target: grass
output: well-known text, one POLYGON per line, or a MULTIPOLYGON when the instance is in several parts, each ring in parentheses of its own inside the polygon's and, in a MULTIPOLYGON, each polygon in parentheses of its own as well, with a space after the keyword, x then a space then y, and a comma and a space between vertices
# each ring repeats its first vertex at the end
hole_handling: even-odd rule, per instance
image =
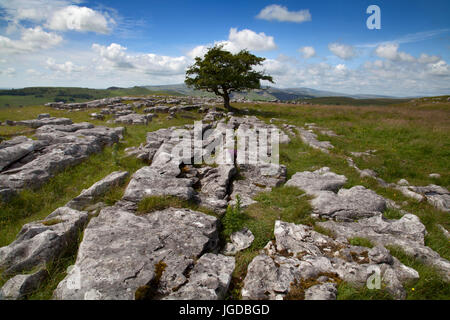
POLYGON ((348 239, 350 245, 356 246, 360 246, 369 248, 373 248, 373 246, 374 246, 370 240, 365 238, 359 237, 356 237, 348 239))
MULTIPOLYGON (((376 171, 379 176, 388 182, 395 182, 404 177, 413 185, 436 184, 450 188, 449 158, 450 152, 450 103, 433 104, 425 99, 414 103, 397 101, 393 104, 358 106, 317 105, 311 106, 263 103, 253 104, 234 104, 238 115, 244 108, 267 123, 273 117, 298 126, 311 121, 322 127, 335 131, 339 137, 328 137, 319 134, 319 139, 330 141, 335 147, 329 155, 312 149, 304 144, 299 137, 291 138, 290 145, 280 145, 280 162, 287 166, 288 178, 298 171, 313 170, 326 166, 336 173, 345 175, 348 179, 345 188, 362 185, 402 205, 402 209, 417 215, 427 229, 426 244, 446 259, 450 259, 450 247, 447 239, 437 225, 450 229, 450 220, 447 214, 436 209, 427 203, 420 203, 405 197, 396 190, 382 187, 372 178, 361 178, 357 172, 348 166, 346 158, 353 151, 377 150, 375 155, 353 159, 360 169, 370 168, 376 171), (434 179, 427 176, 431 173, 440 173, 442 178, 434 179)), ((160 114, 147 126, 126 126, 127 131, 124 140, 114 148, 108 146, 103 152, 94 155, 84 162, 57 175, 39 190, 25 190, 9 204, 0 204, 0 246, 10 244, 24 223, 41 219, 111 172, 117 170, 126 170, 132 173, 146 163, 130 157, 125 157, 123 150, 127 147, 140 145, 145 139, 147 132, 170 126, 192 123, 192 119, 183 119, 179 113, 175 119, 167 120, 167 115, 160 114)), ((334 235, 317 226, 311 216, 310 198, 297 188, 280 186, 267 193, 261 193, 255 198, 259 202, 244 209, 231 208, 222 219, 224 226, 221 236, 222 240, 241 227, 248 227, 256 237, 251 247, 238 253, 228 299, 239 299, 248 264, 273 237, 274 222, 279 219, 287 222, 310 225, 318 232, 334 237, 334 235)), ((393 253, 404 263, 418 270, 422 277, 417 282, 408 286, 408 299, 429 299, 450 298, 448 287, 434 270, 391 248, 393 253)), ((95 124, 114 126, 103 121, 90 119, 89 114, 100 110, 96 109, 74 112, 60 111, 41 106, 0 109, 0 121, 9 120, 34 119, 41 113, 49 113, 53 116, 71 118, 75 122, 88 121, 95 124)), ((140 214, 171 207, 186 207, 213 215, 213 213, 192 203, 169 197, 151 197, 143 200, 139 205, 140 214)), ((338 288, 338 299, 392 299, 385 291, 354 287, 342 282, 338 288)), ((31 136, 33 131, 25 127, 14 127, 0 126, 0 136, 7 139, 20 134, 31 136)), ((117 187, 102 198, 105 203, 112 204, 122 197, 123 187, 117 187)), ((60 267, 55 267, 54 277, 63 276, 66 264, 75 256, 70 256, 67 261, 60 259, 60 267)), ((397 210, 388 209, 383 215, 389 219, 399 219, 403 214, 397 210)), ((365 239, 349 239, 356 245, 371 246, 365 239)), ((185 113, 198 119, 201 115, 194 113, 185 113)), ((33 100, 37 105, 39 100, 33 100)))
POLYGON ((405 287, 407 294, 407 300, 427 300, 431 299, 436 300, 448 300, 450 296, 450 287, 448 283, 444 281, 439 273, 432 267, 421 262, 405 253, 401 248, 395 247, 388 247, 391 254, 400 260, 404 264, 416 270, 419 274, 420 278, 414 282, 408 283, 405 287))
POLYGON ((186 208, 197 211, 202 212, 209 215, 217 216, 213 211, 207 208, 200 206, 192 201, 184 200, 180 198, 173 196, 149 196, 141 200, 138 204, 137 215, 144 215, 152 212, 157 211, 163 210, 169 208, 186 208))

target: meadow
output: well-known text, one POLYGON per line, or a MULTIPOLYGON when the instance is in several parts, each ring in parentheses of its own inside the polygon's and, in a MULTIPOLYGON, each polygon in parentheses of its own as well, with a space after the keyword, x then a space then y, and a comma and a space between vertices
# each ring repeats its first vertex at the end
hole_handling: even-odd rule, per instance
MULTIPOLYGON (((299 137, 292 138, 290 143, 280 147, 280 162, 287 166, 288 178, 298 171, 313 170, 326 166, 336 173, 344 175, 349 179, 345 187, 362 185, 402 205, 403 209, 417 215, 427 228, 426 245, 450 261, 450 248, 448 240, 438 226, 450 229, 450 219, 448 214, 438 210, 428 204, 407 198, 394 189, 381 187, 372 177, 361 178, 357 172, 347 164, 346 158, 352 152, 376 151, 372 156, 353 158, 360 169, 372 169, 386 182, 396 182, 400 179, 406 179, 413 185, 437 184, 450 189, 450 104, 445 97, 438 100, 426 99, 417 99, 413 102, 400 100, 395 104, 371 104, 363 106, 337 105, 342 100, 335 100, 336 104, 294 105, 288 104, 255 103, 233 104, 239 114, 255 115, 267 122, 271 121, 279 125, 286 123, 302 127, 308 122, 336 132, 337 137, 319 136, 319 140, 328 140, 336 147, 328 154, 313 149, 304 144, 299 137), (439 173, 441 177, 437 179, 428 177, 430 173, 439 173)), ((197 112, 187 112, 169 120, 166 115, 160 115, 146 126, 126 126, 126 136, 117 146, 108 147, 77 166, 60 173, 38 190, 25 190, 9 203, 0 203, 0 247, 13 241, 23 224, 41 219, 79 194, 83 190, 113 171, 126 170, 132 173, 147 163, 124 155, 124 149, 144 142, 146 133, 165 127, 193 123, 188 117, 202 118, 197 112)), ((307 198, 299 189, 282 186, 257 196, 258 203, 244 209, 239 207, 229 208, 222 219, 222 240, 226 241, 231 231, 246 226, 254 233, 255 239, 251 247, 237 254, 236 266, 228 299, 238 299, 248 264, 273 237, 273 226, 276 219, 314 226, 315 222, 310 216, 311 208, 307 198)), ((421 277, 417 282, 407 285, 408 299, 450 299, 450 288, 432 268, 424 265, 395 248, 390 251, 405 264, 417 269, 421 277)), ((61 111, 42 106, 44 101, 27 96, 34 105, 17 107, 11 102, 10 107, 0 108, 0 121, 11 120, 34 119, 41 113, 48 113, 56 117, 69 117, 75 122, 88 121, 97 125, 107 125, 106 120, 91 120, 88 114, 100 111, 95 109, 73 112, 61 111)), ((47 299, 65 274, 65 269, 76 259, 76 249, 48 267, 51 277, 41 289, 29 298, 47 299)), ((374 291, 353 288, 345 283, 340 283, 338 293, 338 299, 391 299, 383 290, 374 291)), ((8 139, 17 135, 26 135, 32 137, 33 129, 17 126, 12 127, 1 125, 0 130, 0 139, 8 139)), ((181 204, 173 199, 160 199, 141 204, 141 211, 151 211, 154 206, 177 206, 181 204)), ((110 205, 120 199, 124 190, 124 186, 112 190, 101 200, 110 205)), ((391 219, 399 218, 399 213, 389 209, 386 214, 391 219)), ((369 245, 365 239, 352 239, 360 245, 369 245)), ((4 98, 0 95, 0 107, 4 98)), ((327 232, 315 227, 318 232, 327 232)), ((7 279, 0 279, 0 285, 7 279)), ((24 98, 19 96, 17 102, 24 98)))

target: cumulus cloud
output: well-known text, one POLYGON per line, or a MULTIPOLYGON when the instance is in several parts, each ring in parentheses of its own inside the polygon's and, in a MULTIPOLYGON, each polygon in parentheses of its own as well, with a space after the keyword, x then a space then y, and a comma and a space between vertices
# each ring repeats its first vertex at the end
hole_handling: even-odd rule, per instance
POLYGON ((107 13, 94 10, 87 7, 76 5, 81 1, 71 0, 0 0, 0 8, 4 13, 5 20, 9 23, 8 30, 14 30, 19 28, 22 22, 42 23, 46 28, 57 31, 66 31, 70 30, 82 32, 89 31, 100 33, 109 33, 115 22, 107 13))
POLYGON ((231 52, 236 53, 244 49, 252 51, 269 51, 277 49, 277 45, 276 44, 273 36, 267 36, 264 32, 258 33, 248 29, 244 29, 240 31, 236 28, 231 28, 229 32, 228 40, 217 41, 210 45, 203 45, 197 46, 188 52, 186 55, 192 59, 196 57, 203 57, 206 53, 209 47, 216 45, 223 45, 223 49, 231 52))
POLYGON ((139 72, 147 74, 161 75, 164 76, 184 74, 188 64, 188 58, 183 56, 179 57, 174 57, 159 55, 151 53, 145 54, 127 54, 126 52, 127 48, 113 42, 110 46, 104 46, 97 44, 93 44, 92 49, 100 56, 100 64, 96 67, 101 70, 112 69, 126 70, 133 69, 134 72, 139 72))
POLYGON ((355 50, 352 46, 339 43, 330 43, 328 46, 329 49, 333 54, 342 59, 347 60, 351 59, 356 56, 356 54, 355 50))
POLYGON ((316 53, 315 49, 311 46, 305 46, 300 48, 299 47, 299 51, 302 55, 304 59, 308 59, 313 57, 317 54, 316 53))
POLYGON ((56 10, 47 23, 48 28, 53 30, 64 31, 71 30, 83 32, 89 31, 99 33, 105 34, 110 32, 110 25, 114 23, 113 19, 105 17, 102 13, 93 10, 87 7, 81 7, 72 5, 57 11, 56 10))
POLYGON ((63 40, 62 37, 54 33, 50 33, 45 31, 40 27, 24 29, 22 32, 21 38, 17 40, 14 40, 4 36, 0 36, 0 48, 2 52, 7 53, 19 53, 28 52, 52 48, 57 45, 63 40))
MULTIPOLYGON (((382 44, 378 46, 375 50, 375 53, 378 57, 383 58, 394 61, 398 61, 413 62, 415 61, 415 58, 411 55, 407 53, 398 51, 399 45, 395 43, 385 43, 387 44, 382 44)), ((427 59, 426 57, 424 60, 427 59)))
POLYGON ((57 64, 55 60, 52 58, 48 58, 46 62, 47 68, 54 71, 63 73, 70 74, 73 72, 79 72, 84 70, 86 68, 76 66, 73 62, 69 61, 64 62, 66 63, 61 64, 57 64))
POLYGON ((274 20, 284 22, 289 22, 302 23, 307 21, 311 21, 311 15, 309 10, 289 11, 287 7, 282 6, 274 4, 275 5, 270 5, 262 9, 256 17, 260 19, 272 21, 274 20))

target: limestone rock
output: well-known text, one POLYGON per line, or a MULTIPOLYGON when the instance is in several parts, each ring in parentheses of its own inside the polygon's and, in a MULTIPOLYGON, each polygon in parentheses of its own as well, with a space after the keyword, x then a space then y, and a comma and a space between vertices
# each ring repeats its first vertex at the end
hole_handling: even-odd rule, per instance
POLYGON ((343 221, 350 221, 356 219, 373 216, 383 212, 386 208, 386 203, 385 199, 374 192, 362 186, 356 186, 349 189, 340 189, 337 194, 329 191, 323 191, 318 193, 317 197, 311 200, 311 204, 313 207, 315 213, 328 218, 332 218, 343 221))
POLYGON ((194 265, 194 260, 198 258, 205 252, 215 250, 218 244, 218 222, 217 218, 198 212, 186 209, 175 209, 171 208, 141 216, 136 215, 119 207, 107 207, 100 212, 99 216, 92 219, 85 231, 74 268, 58 286, 54 294, 55 299, 88 299, 109 300, 122 299, 131 300, 135 298, 135 293, 139 288, 151 284, 153 279, 154 299, 166 296, 187 282, 185 273, 194 265), (162 272, 158 275, 154 273, 157 264, 164 265, 162 272))
POLYGON ((336 192, 347 182, 347 178, 345 176, 336 174, 330 171, 329 167, 324 167, 320 169, 313 172, 308 171, 302 172, 298 172, 293 175, 290 180, 287 181, 286 186, 294 186, 304 190, 307 194, 312 195, 316 195, 318 191, 329 191, 336 192))
POLYGON ((199 259, 189 275, 188 282, 178 290, 167 297, 167 299, 188 300, 219 300, 224 298, 230 284, 235 265, 235 259, 232 257, 227 257, 223 255, 218 255, 210 253, 205 254, 199 259))
POLYGON ((31 293, 39 288, 40 284, 48 277, 48 273, 46 269, 42 269, 38 271, 31 274, 19 275, 15 276, 7 281, 0 290, 0 300, 16 300, 23 299, 26 295, 31 293))
POLYGON ((437 270, 441 272, 445 279, 450 282, 450 262, 443 258, 437 253, 425 245, 424 239, 426 234, 426 229, 417 216, 410 214, 405 214, 400 220, 388 220, 383 218, 382 214, 380 214, 369 218, 361 219, 356 222, 338 222, 332 221, 320 222, 317 224, 337 234, 349 238, 360 237, 368 239, 374 243, 384 246, 396 246, 401 248, 408 254, 427 264, 434 266, 437 270))
POLYGON ((129 175, 127 171, 117 171, 110 174, 101 180, 92 185, 91 187, 82 191, 80 195, 70 201, 66 206, 77 210, 82 210, 88 205, 93 203, 96 198, 102 196, 115 186, 121 185, 129 175))
POLYGON ((300 291, 304 290, 306 299, 336 299, 335 283, 339 279, 359 287, 365 286, 373 268, 380 270, 380 277, 385 276, 387 288, 399 299, 404 298, 404 290, 402 284, 418 277, 417 272, 403 265, 384 250, 372 250, 370 256, 367 248, 352 246, 313 231, 311 227, 276 221, 274 230, 275 242, 269 242, 262 253, 253 259, 248 268, 242 291, 243 299, 283 299, 295 288, 300 291), (317 282, 317 287, 304 287, 303 281, 307 280, 317 282), (369 255, 373 260, 369 261, 369 255), (394 276, 398 281, 394 282, 394 276))
POLYGON ((250 247, 255 238, 251 231, 247 228, 243 228, 242 230, 232 233, 230 236, 231 243, 227 243, 227 244, 224 250, 224 254, 227 255, 234 255, 238 252, 248 248, 249 247, 250 247))
POLYGON ((336 284, 332 283, 322 283, 324 284, 315 285, 305 290, 305 300, 336 300, 337 292, 337 288, 336 284))
POLYGON ((26 270, 30 270, 37 266, 46 264, 56 258, 73 244, 77 242, 79 234, 83 229, 87 222, 88 216, 86 212, 74 210, 67 207, 60 207, 43 220, 29 223, 23 226, 15 241, 7 246, 0 248, 0 268, 5 270, 5 274, 12 274, 26 270))

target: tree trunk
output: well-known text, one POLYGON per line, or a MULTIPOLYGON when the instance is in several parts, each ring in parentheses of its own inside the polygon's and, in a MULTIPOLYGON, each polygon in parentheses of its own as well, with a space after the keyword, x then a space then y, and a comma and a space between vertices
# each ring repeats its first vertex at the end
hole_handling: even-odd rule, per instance
POLYGON ((232 109, 230 105, 230 98, 228 92, 224 92, 223 96, 224 100, 224 106, 227 110, 231 110, 232 109))

